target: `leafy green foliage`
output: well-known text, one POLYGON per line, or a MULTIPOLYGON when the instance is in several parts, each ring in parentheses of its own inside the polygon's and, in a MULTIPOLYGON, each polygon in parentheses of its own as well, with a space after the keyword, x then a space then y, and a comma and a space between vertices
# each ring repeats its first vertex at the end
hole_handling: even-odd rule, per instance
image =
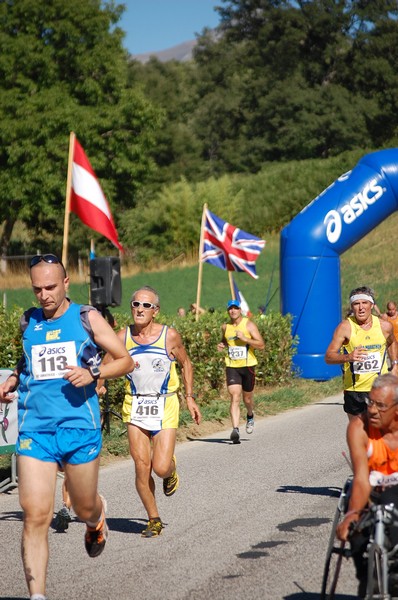
POLYGON ((17 308, 7 311, 0 305, 0 367, 4 369, 13 369, 22 355, 22 347, 20 329, 19 324, 22 313, 22 309, 17 308))
MULTIPOLYGON (((150 152, 154 143, 153 130, 160 125, 161 115, 142 94, 127 86, 127 56, 121 44, 122 31, 114 26, 122 9, 113 3, 103 4, 98 0, 11 0, 0 4, 0 116, 2 123, 0 135, 0 210, 5 226, 0 244, 1 253, 5 254, 16 218, 22 220, 36 236, 41 236, 45 244, 61 245, 63 220, 62 216, 65 195, 69 132, 74 130, 88 155, 111 205, 134 206, 134 195, 154 167, 150 152)), ((82 245, 84 230, 79 223, 73 229, 72 243, 82 245)))
POLYGON ((155 181, 169 181, 168 176, 182 175, 193 181, 229 173, 259 171, 265 162, 271 161, 327 157, 363 146, 379 147, 391 143, 397 130, 397 89, 398 7, 395 1, 362 2, 319 0, 296 2, 292 0, 225 0, 216 10, 220 13, 221 23, 216 32, 204 31, 198 39, 193 65, 164 67, 154 62, 141 68, 145 85, 145 93, 167 112, 167 134, 161 134, 154 158, 162 170, 157 173, 155 181), (160 89, 168 92, 171 103, 159 94, 160 89), (161 83, 153 85, 155 73, 161 83), (183 127, 184 135, 179 137, 179 127, 183 127), (175 98, 175 90, 185 92, 175 98))
POLYGON ((265 164, 257 174, 223 176, 218 179, 211 178, 205 182, 191 183, 185 180, 163 187, 152 200, 140 200, 135 208, 126 212, 120 230, 125 238, 129 237, 134 252, 133 257, 135 262, 146 267, 156 267, 161 260, 168 262, 182 255, 187 258, 196 257, 198 251, 203 204, 207 203, 210 210, 225 220, 261 238, 272 232, 277 232, 339 176, 353 167, 358 160, 366 151, 354 150, 326 160, 316 159, 265 164))
MULTIPOLYGON (((210 404, 218 398, 225 381, 225 367, 224 354, 217 351, 217 345, 221 338, 221 327, 225 319, 225 313, 218 311, 207 312, 196 322, 195 315, 189 314, 185 317, 175 317, 172 324, 181 335, 185 347, 194 367, 194 388, 201 406, 210 404)), ((258 385, 280 385, 290 381, 293 375, 292 370, 292 358, 295 352, 295 343, 291 336, 291 322, 288 316, 284 317, 277 313, 270 313, 263 318, 253 317, 265 341, 265 350, 256 352, 258 363, 256 370, 256 378, 258 385)), ((124 393, 124 384, 122 379, 108 382, 108 394, 110 405, 120 411, 124 393)), ((126 314, 117 315, 117 321, 120 326, 130 322, 126 314)), ((165 324, 171 324, 170 317, 160 314, 157 320, 165 324)))
MULTIPOLYGON (((62 246, 62 209, 64 203, 69 131, 74 130, 86 151, 110 203, 122 242, 128 249, 128 257, 146 269, 182 255, 189 259, 197 253, 201 209, 205 201, 216 214, 259 236, 282 227, 313 198, 368 150, 398 143, 398 7, 395 0, 364 2, 320 0, 224 0, 218 10, 222 21, 217 31, 204 30, 199 37, 193 60, 187 63, 150 61, 144 66, 130 59, 122 46, 123 33, 117 25, 123 7, 110 0, 9 0, 0 4, 0 210, 3 226, 0 241, 0 254, 7 254, 15 223, 22 220, 29 234, 12 248, 23 246, 23 252, 56 250, 62 246)), ((87 252, 87 229, 72 214, 69 245, 71 255, 87 252)), ((110 243, 91 231, 99 253, 109 253, 110 243)))

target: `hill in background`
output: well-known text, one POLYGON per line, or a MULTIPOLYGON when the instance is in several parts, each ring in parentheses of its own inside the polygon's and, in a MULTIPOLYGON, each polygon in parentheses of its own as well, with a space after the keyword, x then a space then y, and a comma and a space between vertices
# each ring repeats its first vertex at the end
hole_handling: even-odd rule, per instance
POLYGON ((192 51, 196 44, 196 40, 190 40, 177 45, 165 50, 161 51, 153 52, 149 52, 141 54, 131 55, 133 59, 144 64, 148 62, 151 57, 155 57, 161 62, 166 62, 171 60, 175 60, 180 62, 184 62, 188 61, 192 59, 192 51))

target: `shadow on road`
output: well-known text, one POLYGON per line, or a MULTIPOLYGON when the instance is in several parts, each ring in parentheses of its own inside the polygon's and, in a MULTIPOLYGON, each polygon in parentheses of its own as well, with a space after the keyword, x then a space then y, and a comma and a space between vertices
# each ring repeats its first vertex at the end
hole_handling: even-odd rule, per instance
POLYGON ((107 522, 108 526, 111 531, 117 531, 123 533, 127 533, 140 534, 147 523, 147 519, 133 518, 107 518, 107 522))
MULTIPOLYGON (((283 600, 319 600, 320 594, 318 593, 314 593, 302 591, 303 592, 299 592, 285 596, 284 596, 283 600)), ((334 600, 352 600, 357 599, 357 596, 342 594, 335 594, 334 600)))
MULTIPOLYGON (((235 445, 239 445, 239 443, 237 444, 233 444, 229 438, 195 438, 188 436, 186 437, 187 441, 192 442, 196 442, 215 443, 222 444, 235 445)), ((244 438, 240 438, 240 443, 244 443, 249 441, 250 440, 244 438)))
MULTIPOLYGON (((0 515, 0 521, 22 521, 23 519, 23 515, 22 511, 13 511, 9 512, 5 512, 0 515)), ((0 596, 0 598, 4 598, 2 597, 0 596)))
POLYGON ((339 498, 341 493, 341 487, 313 487, 295 486, 281 486, 275 491, 283 493, 299 493, 313 495, 326 496, 339 498))

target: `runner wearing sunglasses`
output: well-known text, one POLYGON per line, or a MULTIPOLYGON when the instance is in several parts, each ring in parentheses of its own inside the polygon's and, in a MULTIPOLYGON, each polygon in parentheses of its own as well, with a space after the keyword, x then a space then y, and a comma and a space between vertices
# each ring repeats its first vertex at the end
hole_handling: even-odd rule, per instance
POLYGON ((18 439, 16 444, 18 459, 18 491, 24 518, 22 538, 22 556, 25 575, 31 599, 44 600, 48 559, 48 530, 53 517, 57 474, 59 467, 63 468, 67 477, 69 494, 75 514, 86 524, 85 547, 90 557, 99 556, 104 548, 108 532, 105 516, 106 503, 97 490, 100 451, 102 446, 99 404, 96 389, 98 377, 115 378, 130 372, 134 367, 126 349, 110 326, 95 308, 75 304, 67 298, 69 279, 60 260, 54 254, 36 255, 31 261, 30 272, 33 292, 40 307, 27 310, 21 318, 23 356, 6 382, 0 386, 0 402, 10 402, 15 397, 13 393, 18 387, 18 439), (110 354, 114 360, 105 366, 101 364, 101 349, 110 354))
MULTIPOLYGON (((194 421, 199 424, 202 416, 193 396, 193 368, 182 342, 180 334, 174 329, 156 322, 155 319, 159 312, 159 296, 153 288, 145 286, 132 293, 131 310, 134 323, 120 331, 118 335, 125 345, 135 364, 134 371, 126 375, 125 396, 123 407, 123 419, 127 424, 130 452, 135 464, 136 480, 136 488, 148 515, 148 524, 142 533, 143 537, 157 537, 163 529, 155 497, 155 484, 152 472, 163 479, 163 491, 166 496, 172 496, 178 488, 179 482, 174 454, 179 417, 179 401, 177 393, 179 386, 176 363, 180 366, 188 409, 194 421)), ((106 356, 103 363, 107 363, 110 358, 106 356)))

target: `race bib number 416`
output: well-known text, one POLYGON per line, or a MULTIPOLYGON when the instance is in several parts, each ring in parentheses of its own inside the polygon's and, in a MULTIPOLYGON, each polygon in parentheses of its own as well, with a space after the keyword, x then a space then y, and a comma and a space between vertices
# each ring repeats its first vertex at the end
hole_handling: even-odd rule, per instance
POLYGON ((160 429, 164 414, 164 404, 165 400, 164 396, 157 397, 149 396, 133 396, 132 410, 131 415, 131 422, 137 424, 147 430, 156 430, 160 429))
POLYGON ((57 379, 63 377, 66 372, 66 365, 73 366, 77 366, 76 346, 73 340, 68 342, 62 342, 47 344, 36 345, 32 346, 32 363, 33 375, 35 380, 57 379))

